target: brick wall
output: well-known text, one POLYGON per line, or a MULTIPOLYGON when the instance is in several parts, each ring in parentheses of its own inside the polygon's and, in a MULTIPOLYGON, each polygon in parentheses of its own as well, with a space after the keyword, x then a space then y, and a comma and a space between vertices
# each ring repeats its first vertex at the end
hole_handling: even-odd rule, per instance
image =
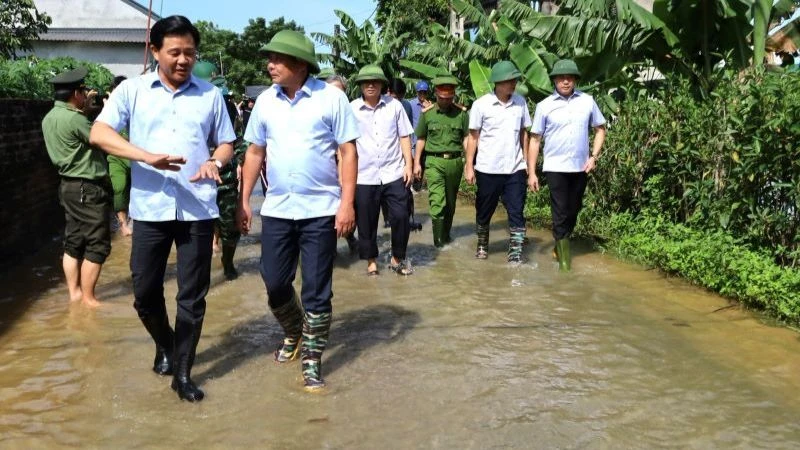
POLYGON ((57 191, 59 178, 48 157, 41 130, 41 121, 52 106, 52 101, 0 99, 0 193, 2 200, 0 211, 0 267, 6 267, 40 248, 44 243, 51 242, 63 229, 63 212, 59 204, 57 191))

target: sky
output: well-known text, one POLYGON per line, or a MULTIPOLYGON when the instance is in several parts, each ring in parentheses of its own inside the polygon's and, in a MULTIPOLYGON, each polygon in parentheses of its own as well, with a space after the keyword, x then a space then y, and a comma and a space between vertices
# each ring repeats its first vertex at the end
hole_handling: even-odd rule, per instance
MULTIPOLYGON (((248 23, 249 18, 264 17, 268 23, 273 19, 283 16, 288 21, 293 20, 299 25, 303 26, 307 34, 313 32, 333 33, 333 26, 340 22, 334 13, 334 9, 340 9, 352 17, 358 25, 368 18, 374 19, 374 12, 377 4, 376 0, 216 0, 152 0, 153 11, 163 17, 175 14, 183 15, 194 22, 200 20, 213 22, 220 28, 240 33, 248 23)), ((147 8, 149 0, 136 0, 147 8)))

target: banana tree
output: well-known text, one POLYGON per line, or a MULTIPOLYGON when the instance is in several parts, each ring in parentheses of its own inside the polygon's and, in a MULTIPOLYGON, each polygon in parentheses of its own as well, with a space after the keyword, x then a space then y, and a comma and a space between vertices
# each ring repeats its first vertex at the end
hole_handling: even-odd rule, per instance
POLYGON ((349 15, 340 10, 334 10, 335 14, 339 18, 341 26, 341 33, 337 35, 331 35, 323 33, 311 33, 312 37, 319 43, 326 45, 339 54, 329 53, 318 54, 317 58, 319 62, 330 65, 336 73, 346 77, 350 77, 356 74, 360 68, 368 64, 375 64, 380 65, 388 77, 395 76, 399 68, 397 60, 401 58, 410 40, 410 33, 398 32, 391 22, 379 32, 368 19, 360 27, 349 15))

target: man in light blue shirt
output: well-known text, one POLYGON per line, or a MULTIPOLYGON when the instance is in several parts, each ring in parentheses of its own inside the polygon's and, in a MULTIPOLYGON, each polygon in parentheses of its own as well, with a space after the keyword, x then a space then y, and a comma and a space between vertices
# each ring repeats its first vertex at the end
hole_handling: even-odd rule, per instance
POLYGON ((605 119, 591 96, 575 89, 575 85, 581 74, 573 60, 561 60, 556 62, 550 75, 556 91, 537 105, 532 125, 528 161, 528 187, 535 192, 540 188, 536 168, 542 138, 545 142, 543 169, 549 186, 553 224, 553 233, 556 243, 555 255, 558 259, 560 271, 569 271, 571 267, 569 237, 576 225, 578 214, 581 210, 588 174, 594 170, 606 136, 605 119), (590 153, 589 145, 589 127, 596 130, 590 153))
POLYGON ((267 68, 274 84, 259 96, 252 111, 244 139, 250 143, 242 170, 243 184, 237 220, 243 233, 249 232, 252 218, 249 198, 266 156, 268 187, 261 210, 262 228, 261 274, 267 289, 269 307, 284 330, 286 336, 274 354, 275 362, 282 363, 294 359, 300 351, 305 389, 312 392, 325 387, 321 370, 321 357, 327 343, 332 314, 332 276, 337 238, 348 235, 355 226, 354 196, 358 164, 354 140, 359 137, 358 127, 345 94, 340 90, 312 76, 319 71, 312 42, 304 34, 291 30, 282 30, 261 50, 267 53, 267 68), (292 285, 296 274, 298 259, 302 262, 302 291, 299 301, 292 285), (337 173, 336 148, 341 150, 341 184, 337 173))
POLYGON ((476 232, 478 240, 476 258, 485 260, 488 256, 488 243, 490 222, 501 196, 508 215, 508 223, 510 236, 507 257, 508 263, 521 263, 523 259, 522 250, 525 234, 525 221, 523 213, 526 194, 527 175, 524 153, 528 143, 528 129, 531 124, 530 114, 525 99, 514 92, 518 81, 522 74, 511 61, 501 61, 492 66, 490 82, 494 83, 494 91, 477 99, 471 108, 469 121, 470 137, 467 148, 464 172, 466 183, 477 184, 476 202, 476 232))
POLYGON ((212 254, 213 221, 218 215, 216 196, 220 168, 232 159, 235 135, 219 90, 209 83, 192 76, 200 38, 198 30, 184 16, 172 16, 156 21, 151 31, 151 53, 158 62, 158 71, 124 81, 111 95, 92 129, 90 140, 110 153, 132 160, 132 181, 129 212, 134 221, 131 261, 135 306, 140 318, 156 344, 156 354, 153 370, 160 375, 173 375, 172 387, 180 398, 193 402, 203 400, 204 394, 191 380, 190 375, 203 322, 209 285, 212 254), (173 242, 177 249, 178 308, 173 333, 166 311, 163 285, 166 265, 173 242), (118 134, 124 129, 129 130, 129 142, 118 134), (210 159, 209 146, 215 149, 210 159))

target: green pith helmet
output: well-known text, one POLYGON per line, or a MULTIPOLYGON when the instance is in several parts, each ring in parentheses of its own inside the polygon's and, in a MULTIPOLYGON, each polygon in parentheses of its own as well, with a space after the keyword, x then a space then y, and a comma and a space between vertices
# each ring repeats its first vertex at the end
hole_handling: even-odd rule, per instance
POLYGON ((316 74, 320 72, 319 66, 316 60, 316 56, 313 42, 302 33, 292 30, 282 30, 273 36, 270 42, 260 48, 260 52, 271 52, 283 54, 291 56, 306 62, 309 64, 309 73, 316 74))
POLYGON ((434 87, 445 85, 450 85, 457 86, 460 84, 457 78, 451 75, 442 76, 436 77, 431 81, 434 87))
POLYGON ((206 61, 201 60, 196 63, 193 68, 192 73, 195 77, 202 79, 206 81, 210 81, 213 76, 217 71, 217 67, 213 63, 206 61))
POLYGON ((377 65, 371 64, 363 67, 358 73, 356 77, 354 77, 353 82, 359 83, 364 81, 375 80, 381 80, 384 84, 388 84, 388 80, 385 75, 382 69, 377 65))
POLYGON ((491 68, 490 82, 495 83, 521 78, 522 74, 511 61, 500 61, 491 68))
POLYGON ((572 75, 578 78, 582 77, 580 73, 576 64, 573 60, 567 59, 562 59, 555 63, 549 77, 552 78, 559 75, 572 75))

